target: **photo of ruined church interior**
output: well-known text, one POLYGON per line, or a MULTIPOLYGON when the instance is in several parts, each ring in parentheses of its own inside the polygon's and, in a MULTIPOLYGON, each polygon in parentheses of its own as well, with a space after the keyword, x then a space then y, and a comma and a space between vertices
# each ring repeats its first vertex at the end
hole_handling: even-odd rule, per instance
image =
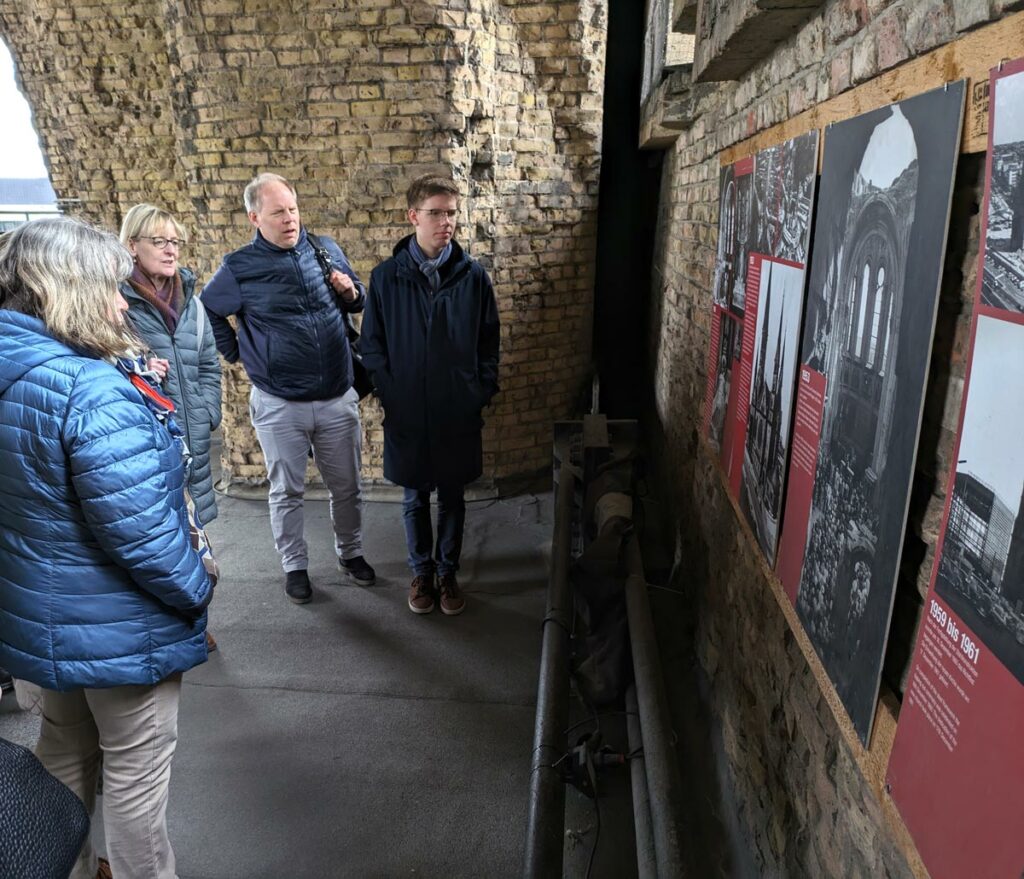
POLYGON ((827 128, 800 361, 826 376, 827 391, 797 604, 798 613, 863 742, 870 736, 900 554, 933 332, 965 92, 963 80, 827 128))
POLYGON ((752 177, 751 173, 737 174, 737 164, 723 166, 720 177, 719 213, 719 233, 713 290, 714 303, 739 315, 743 314, 745 303, 746 266, 751 243, 751 205, 752 177))
POLYGON ((935 591, 997 658, 1024 684, 1024 444, 1024 325, 980 315, 977 324, 970 379, 954 480, 942 547, 935 576, 935 591))
POLYGON ((764 259, 761 270, 750 393, 750 402, 744 451, 740 505, 769 562, 774 565, 789 447, 795 389, 795 377, 803 299, 805 273, 804 268, 764 259))
POLYGON ((1024 71, 995 79, 994 83, 992 149, 989 158, 990 183, 981 302, 990 307, 1024 313, 1024 71))
POLYGON ((750 212, 752 251, 758 253, 803 264, 807 263, 814 194, 817 175, 818 131, 813 130, 783 143, 760 151, 756 154, 752 188, 752 207, 750 212))
POLYGON ((742 322, 723 309, 720 313, 720 320, 715 363, 715 388, 713 397, 708 438, 716 450, 720 448, 723 439, 732 383, 735 378, 734 374, 738 365, 742 346, 742 322))

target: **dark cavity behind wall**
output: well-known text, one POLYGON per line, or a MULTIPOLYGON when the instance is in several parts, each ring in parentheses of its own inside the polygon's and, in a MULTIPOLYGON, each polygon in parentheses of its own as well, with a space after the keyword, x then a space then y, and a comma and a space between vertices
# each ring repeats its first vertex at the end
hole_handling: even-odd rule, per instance
POLYGON ((638 147, 640 124, 640 89, 643 65, 644 27, 644 4, 632 0, 610 0, 607 38, 601 174, 599 192, 593 335, 594 359, 601 386, 601 412, 613 418, 641 418, 653 397, 647 346, 654 246, 663 153, 642 151, 638 147))

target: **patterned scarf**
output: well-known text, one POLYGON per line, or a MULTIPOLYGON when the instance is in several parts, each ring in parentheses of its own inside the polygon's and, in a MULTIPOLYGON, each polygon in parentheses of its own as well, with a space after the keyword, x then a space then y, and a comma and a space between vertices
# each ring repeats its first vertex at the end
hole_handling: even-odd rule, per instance
POLYGON ((183 302, 183 292, 180 274, 176 271, 172 278, 166 280, 160 289, 157 289, 153 279, 136 263, 131 274, 127 280, 134 290, 144 299, 155 307, 160 313, 164 319, 169 331, 173 334, 180 315, 183 302))
POLYGON ((412 236, 409 246, 410 252, 419 269, 426 277, 434 293, 440 288, 440 269, 452 254, 452 245, 450 241, 435 259, 429 259, 418 245, 416 238, 412 236))

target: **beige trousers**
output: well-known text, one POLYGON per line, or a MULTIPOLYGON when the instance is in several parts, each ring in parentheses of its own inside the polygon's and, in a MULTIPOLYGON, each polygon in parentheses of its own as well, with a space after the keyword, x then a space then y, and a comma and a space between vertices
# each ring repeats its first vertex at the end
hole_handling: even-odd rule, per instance
MULTIPOLYGON (((63 693, 42 689, 42 723, 36 753, 42 764, 82 800, 91 816, 94 812, 97 778, 102 754, 104 835, 113 874, 118 879, 175 879, 175 858, 167 835, 166 816, 171 763, 177 740, 177 720, 181 683, 180 673, 156 685, 79 690, 63 693)), ((97 857, 88 840, 69 879, 96 879, 97 857)))

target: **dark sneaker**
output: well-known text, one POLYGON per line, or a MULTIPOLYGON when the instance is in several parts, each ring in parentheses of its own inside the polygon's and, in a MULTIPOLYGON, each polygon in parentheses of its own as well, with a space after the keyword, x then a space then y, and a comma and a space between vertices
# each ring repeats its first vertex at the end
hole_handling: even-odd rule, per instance
POLYGON ((14 680, 12 675, 4 669, 0 667, 0 692, 8 692, 14 689, 14 680))
POLYGON ((347 560, 339 558, 339 566, 343 574, 358 585, 367 586, 375 585, 375 570, 367 563, 362 555, 347 560))
POLYGON ((408 605, 411 611, 418 614, 428 614, 434 609, 435 604, 433 582, 433 576, 417 575, 411 583, 408 601, 408 605))
POLYGON ((458 584, 454 573, 443 574, 439 579, 439 602, 442 613, 446 615, 458 615, 464 611, 466 603, 464 595, 458 584))
POLYGON ((311 598, 312 593, 311 584, 306 570, 291 571, 286 573, 286 579, 285 590, 288 597, 292 602, 299 604, 308 602, 311 598))

